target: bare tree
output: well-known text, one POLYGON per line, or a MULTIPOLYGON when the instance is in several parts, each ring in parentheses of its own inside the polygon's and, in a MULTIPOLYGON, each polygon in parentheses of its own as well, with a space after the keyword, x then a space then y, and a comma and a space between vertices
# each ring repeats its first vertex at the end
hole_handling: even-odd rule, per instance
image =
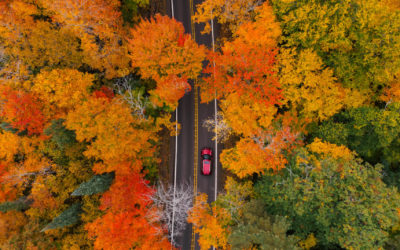
POLYGON ((168 238, 174 246, 176 244, 175 240, 177 236, 181 235, 185 228, 186 223, 186 219, 188 211, 192 208, 193 204, 193 191, 190 185, 185 184, 178 187, 174 190, 173 186, 169 186, 167 189, 161 182, 158 186, 156 191, 153 196, 149 197, 153 202, 153 208, 148 210, 151 211, 147 216, 151 222, 161 222, 164 228, 161 228, 165 231, 168 231, 168 238))
POLYGON ((49 175, 53 175, 57 173, 53 170, 52 170, 51 166, 48 166, 38 171, 32 172, 25 172, 23 168, 15 171, 10 175, 6 175, 0 178, 0 181, 4 183, 12 182, 13 183, 18 183, 26 180, 26 178, 33 176, 37 176, 41 175, 44 176, 49 175))
POLYGON ((150 103, 147 97, 144 97, 142 91, 138 90, 132 89, 131 82, 133 80, 132 76, 129 75, 124 77, 116 79, 115 86, 116 90, 119 95, 123 96, 124 101, 126 101, 130 106, 133 111, 133 113, 142 119, 145 119, 145 112, 146 106, 150 103))
POLYGON ((0 64, 4 64, 6 61, 6 55, 3 47, 0 47, 0 64))
MULTIPOLYGON (((223 142, 227 140, 232 133, 232 130, 230 126, 225 122, 224 117, 222 112, 217 112, 217 116, 215 120, 215 116, 207 119, 203 121, 202 126, 208 129, 208 131, 216 133, 218 142, 223 142)), ((214 136, 213 141, 217 138, 214 136)))

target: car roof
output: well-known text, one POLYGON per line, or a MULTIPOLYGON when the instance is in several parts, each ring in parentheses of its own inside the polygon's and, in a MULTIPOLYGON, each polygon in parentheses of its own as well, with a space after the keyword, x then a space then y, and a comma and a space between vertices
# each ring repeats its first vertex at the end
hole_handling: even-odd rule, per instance
POLYGON ((203 162, 202 169, 203 173, 208 174, 210 173, 211 163, 211 161, 207 159, 204 159, 203 162))

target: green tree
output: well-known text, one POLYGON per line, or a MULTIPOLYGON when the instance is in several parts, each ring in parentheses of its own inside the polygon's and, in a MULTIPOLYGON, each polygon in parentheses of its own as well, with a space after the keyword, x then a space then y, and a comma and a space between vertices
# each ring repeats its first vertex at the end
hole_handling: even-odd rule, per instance
POLYGON ((400 27, 400 12, 394 12, 379 0, 335 0, 331 1, 311 0, 273 0, 272 2, 283 31, 282 46, 287 47, 296 47, 300 50, 310 48, 317 52, 323 59, 326 65, 333 69, 335 74, 346 87, 361 89, 379 90, 383 86, 389 83, 400 69, 400 35, 398 31, 400 27))
POLYGON ((375 107, 362 107, 348 110, 335 115, 329 120, 324 122, 311 133, 311 137, 317 137, 329 142, 340 145, 344 145, 350 149, 355 151, 364 159, 372 164, 381 163, 385 165, 390 165, 392 168, 397 167, 400 162, 400 115, 397 110, 396 105, 390 105, 386 110, 382 110, 375 107))
POLYGON ((350 155, 335 155, 331 156, 322 152, 312 153, 310 149, 301 148, 294 156, 287 167, 279 175, 265 176, 256 186, 256 191, 266 206, 266 210, 269 214, 287 216, 292 222, 294 233, 304 239, 309 235, 313 233, 317 239, 320 247, 328 248, 337 245, 344 248, 363 249, 377 249, 383 246, 388 239, 390 230, 399 220, 397 209, 400 205, 400 197, 396 189, 387 187, 381 179, 381 165, 373 167, 367 163, 363 165, 362 160, 350 155))
POLYGON ((71 130, 67 130, 63 124, 65 120, 63 119, 59 119, 55 120, 52 120, 50 126, 45 129, 44 132, 45 135, 51 136, 51 141, 57 145, 61 150, 65 149, 65 147, 70 146, 75 143, 77 143, 76 139, 74 138, 76 137, 75 132, 71 130))
POLYGON ((268 215, 265 211, 264 204, 259 200, 251 200, 253 201, 247 202, 243 208, 243 213, 237 225, 231 226, 231 233, 228 239, 229 245, 230 243, 233 249, 254 249, 254 248, 263 250, 272 249, 297 249, 296 244, 297 240, 292 236, 287 236, 286 234, 290 225, 283 217, 277 216, 273 217, 268 215))
POLYGON ((76 224, 79 220, 80 218, 79 214, 82 212, 80 203, 75 203, 70 207, 66 210, 61 213, 60 215, 53 219, 51 223, 50 223, 44 228, 40 231, 42 232, 53 229, 63 228, 64 227, 76 224))
POLYGON ((74 190, 74 192, 70 195, 74 196, 93 195, 93 194, 102 193, 108 190, 111 185, 114 178, 114 173, 104 173, 106 174, 99 175, 95 175, 88 181, 80 184, 78 188, 74 190))

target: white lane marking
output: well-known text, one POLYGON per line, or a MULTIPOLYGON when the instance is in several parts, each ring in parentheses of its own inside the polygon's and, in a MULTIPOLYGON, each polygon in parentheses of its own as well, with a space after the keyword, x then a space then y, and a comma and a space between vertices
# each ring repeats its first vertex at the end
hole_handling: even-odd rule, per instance
MULTIPOLYGON (((217 114, 218 110, 217 109, 217 104, 216 93, 215 91, 214 106, 214 111, 215 117, 214 115, 215 121, 215 159, 215 165, 214 163, 215 171, 215 177, 214 184, 215 189, 214 200, 218 199, 217 198, 217 187, 218 167, 218 143, 217 124, 218 126, 217 114)), ((212 46, 213 52, 215 52, 214 31, 214 23, 212 18, 211 21, 211 30, 212 42, 212 46)), ((213 61, 213 62, 214 76, 215 74, 215 61, 213 61)), ((212 11, 211 14, 212 16, 212 11)))
MULTIPOLYGON (((176 188, 177 170, 177 159, 178 141, 178 106, 175 111, 176 115, 175 136, 175 153, 174 172, 174 185, 173 204, 172 225, 171 236, 171 243, 173 246, 174 242, 174 229, 175 211, 175 202, 176 188)), ((171 248, 172 250, 172 247, 171 248)))
MULTIPOLYGON (((217 104, 216 93, 215 91, 214 106, 214 113, 215 131, 214 129, 215 135, 215 159, 214 157, 215 163, 214 162, 215 173, 214 186, 215 190, 214 197, 214 201, 216 201, 217 197, 217 190, 218 166, 218 143, 217 124, 217 104)), ((214 53, 215 51, 214 32, 214 26, 213 19, 211 19, 211 29, 212 43, 212 47, 214 53)), ((215 61, 213 61, 213 62, 214 76, 215 74, 215 61)), ((212 249, 215 250, 215 249, 214 245, 212 249)), ((212 15, 212 10, 211 12, 211 17, 212 15)))
MULTIPOLYGON (((175 111, 176 115, 175 134, 175 143, 174 170, 174 182, 173 204, 172 224, 171 235, 171 249, 173 249, 174 241, 174 230, 175 210, 175 202, 176 188, 177 168, 177 160, 178 140, 178 133, 177 135, 178 129, 178 106, 177 106, 175 111)), ((173 0, 171 0, 171 14, 173 19, 175 18, 174 15, 174 5, 173 0)))
POLYGON ((174 5, 173 0, 171 0, 171 10, 172 18, 174 18, 174 5))

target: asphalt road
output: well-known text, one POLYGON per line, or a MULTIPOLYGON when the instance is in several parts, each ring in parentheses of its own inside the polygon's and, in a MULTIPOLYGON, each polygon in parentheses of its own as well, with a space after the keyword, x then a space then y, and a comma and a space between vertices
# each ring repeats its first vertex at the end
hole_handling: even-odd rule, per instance
MULTIPOLYGON (((212 139, 215 133, 210 133, 206 128, 202 127, 203 120, 214 117, 214 101, 207 104, 200 103, 200 97, 195 98, 195 94, 194 83, 191 81, 192 91, 188 92, 179 102, 178 111, 178 121, 181 125, 180 133, 178 137, 177 164, 177 186, 186 183, 192 186, 197 183, 197 192, 207 193, 208 197, 208 201, 211 202, 215 200, 215 186, 214 182, 215 174, 215 166, 213 163, 213 173, 209 176, 204 176, 200 174, 201 159, 200 154, 200 150, 205 147, 212 148, 215 155, 215 143, 212 139), (196 155, 194 150, 197 146, 197 166, 196 170, 194 159, 196 155), (198 132, 198 138, 196 143, 195 129, 197 125, 198 132), (198 117, 196 124, 196 118, 196 105, 198 117), (197 98, 197 105, 194 104, 197 98), (197 181, 195 179, 197 175, 197 181)), ((174 15, 175 19, 183 23, 186 33, 192 34, 191 15, 191 0, 174 0, 174 15)), ((176 241, 183 250, 191 249, 192 235, 192 229, 191 224, 187 224, 186 229, 181 237, 177 237, 176 241)), ((197 43, 202 44, 210 48, 212 44, 211 34, 204 35, 200 35, 201 25, 194 25, 195 38, 197 43)), ((171 137, 171 155, 175 155, 175 138, 171 137)), ((193 0, 193 7, 195 12, 195 6, 203 1, 201 0, 193 0)), ((218 163, 218 173, 221 173, 221 167, 218 163)), ((172 169, 174 169, 174 161, 171 161, 172 169)), ((200 249, 197 243, 194 249, 200 249)), ((171 17, 171 9, 169 9, 169 13, 171 17)), ((171 6, 169 1, 169 8, 171 6)), ((173 180, 173 176, 170 178, 173 180)))

